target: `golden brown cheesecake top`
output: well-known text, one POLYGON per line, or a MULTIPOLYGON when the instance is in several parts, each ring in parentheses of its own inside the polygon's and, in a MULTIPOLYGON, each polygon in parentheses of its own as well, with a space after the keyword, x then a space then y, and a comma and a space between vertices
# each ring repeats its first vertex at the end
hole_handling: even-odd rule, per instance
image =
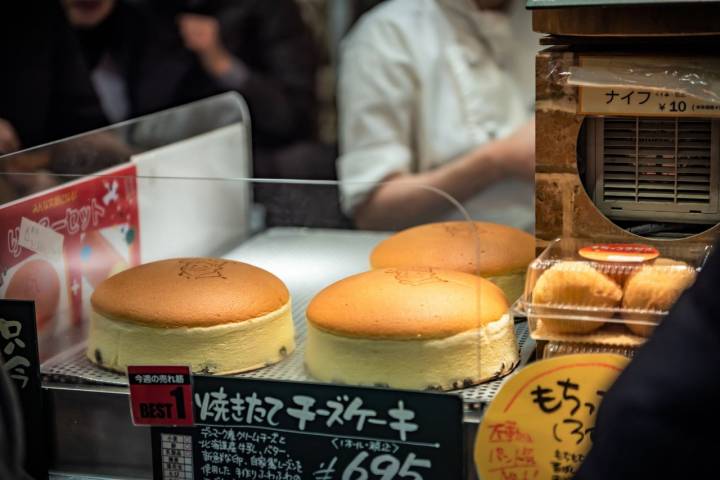
POLYGON ((508 226, 482 222, 466 222, 459 221, 427 224, 404 230, 384 240, 373 250, 370 260, 372 268, 405 267, 432 267, 488 276, 511 273, 523 272, 534 258, 535 240, 533 236, 522 231, 508 226))
POLYGON ((94 292, 91 298, 92 307, 98 313, 115 320, 160 327, 204 327, 248 320, 268 314, 281 308, 289 302, 289 293, 283 282, 271 273, 251 265, 231 260, 208 258, 177 258, 144 264, 119 273, 103 281, 94 292))
POLYGON ((314 297, 307 309, 307 318, 310 324, 328 332, 351 337, 404 340, 438 338, 447 337, 483 326, 499 319, 508 312, 508 303, 501 289, 490 282, 479 277, 461 272, 424 268, 396 269, 392 268, 369 271, 346 278, 327 287, 314 297))

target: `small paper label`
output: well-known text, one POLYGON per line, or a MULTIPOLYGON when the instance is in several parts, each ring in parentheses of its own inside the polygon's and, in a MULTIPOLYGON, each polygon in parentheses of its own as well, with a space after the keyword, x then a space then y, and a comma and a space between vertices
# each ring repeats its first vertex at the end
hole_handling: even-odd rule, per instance
POLYGON ((44 226, 25 217, 21 218, 19 241, 19 245, 33 252, 43 255, 52 259, 58 259, 62 256, 64 236, 49 228, 44 226))
POLYGON ((128 366, 128 373, 132 418, 134 425, 171 425, 190 426, 194 424, 192 397, 192 380, 190 368, 186 366, 128 366))
MULTIPOLYGON (((698 98, 686 92, 658 86, 651 80, 646 86, 623 83, 623 79, 618 79, 614 85, 585 85, 579 87, 579 113, 586 115, 607 115, 686 117, 720 117, 720 104, 698 98)), ((681 58, 621 57, 624 62, 631 60, 646 68, 656 68, 657 73, 646 73, 661 78, 666 75, 674 81, 675 71, 682 73, 686 69, 686 76, 694 80, 696 69, 681 58), (668 64, 673 65, 671 74, 664 73, 668 64)), ((581 67, 598 68, 611 70, 618 61, 618 57, 581 57, 581 67)), ((713 68, 718 68, 717 64, 708 64, 706 69, 714 75, 713 68)), ((643 82, 642 78, 633 80, 643 82)))

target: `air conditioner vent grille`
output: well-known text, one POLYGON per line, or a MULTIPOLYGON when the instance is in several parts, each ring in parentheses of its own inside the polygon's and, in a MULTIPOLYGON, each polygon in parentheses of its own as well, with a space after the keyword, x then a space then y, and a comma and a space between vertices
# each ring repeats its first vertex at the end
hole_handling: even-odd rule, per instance
POLYGON ((605 118, 603 123, 602 140, 602 165, 603 173, 602 198, 606 201, 630 201, 638 203, 648 202, 708 206, 711 201, 711 175, 712 121, 708 119, 686 119, 682 118, 666 119, 642 118, 605 118))

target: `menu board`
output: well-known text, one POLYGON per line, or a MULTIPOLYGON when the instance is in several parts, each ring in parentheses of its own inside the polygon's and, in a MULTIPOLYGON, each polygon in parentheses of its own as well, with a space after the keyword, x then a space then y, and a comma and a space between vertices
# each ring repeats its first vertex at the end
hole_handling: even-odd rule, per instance
MULTIPOLYGON (((6 374, 15 385, 19 406, 22 410, 22 420, 25 444, 22 448, 25 454, 25 471, 35 480, 48 479, 48 470, 45 443, 46 430, 44 420, 42 390, 36 326, 36 315, 35 306, 32 301, 0 300, 0 361, 0 366, 5 370, 6 374)), ((4 405, 6 409, 12 405, 4 405)))
POLYGON ((369 480, 463 478, 462 435, 462 401, 457 395, 231 378, 195 376, 193 380, 193 402, 195 426, 191 428, 152 427, 154 479, 222 480, 227 479, 347 480, 364 479, 369 480))

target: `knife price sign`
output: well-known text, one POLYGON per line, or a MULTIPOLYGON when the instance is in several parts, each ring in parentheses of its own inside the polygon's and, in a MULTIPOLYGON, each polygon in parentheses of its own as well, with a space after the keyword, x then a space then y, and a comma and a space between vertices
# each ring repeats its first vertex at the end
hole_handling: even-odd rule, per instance
POLYGON ((462 399, 457 395, 225 377, 194 376, 193 395, 195 426, 190 428, 153 427, 152 432, 154 479, 230 480, 237 479, 326 480, 419 480, 463 478, 462 419, 462 399))
POLYGON ((186 366, 128 366, 128 377, 130 392, 131 408, 133 423, 138 426, 167 425, 190 426, 194 424, 192 401, 192 379, 190 368, 186 366))

